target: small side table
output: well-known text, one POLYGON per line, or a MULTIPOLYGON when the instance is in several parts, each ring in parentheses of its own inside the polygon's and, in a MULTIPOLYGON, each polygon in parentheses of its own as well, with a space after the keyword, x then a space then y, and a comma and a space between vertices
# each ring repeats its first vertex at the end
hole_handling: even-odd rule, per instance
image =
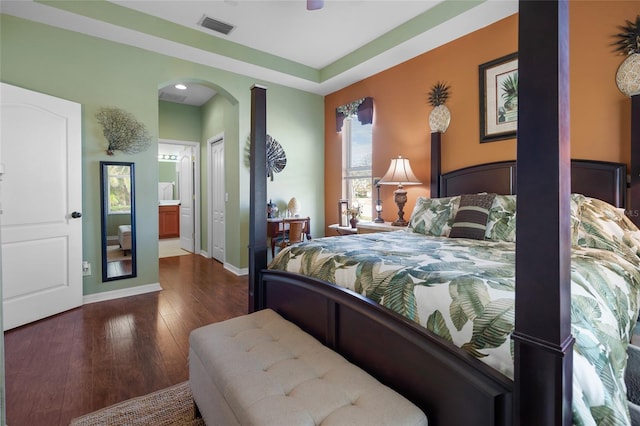
POLYGON ((405 230, 407 228, 404 226, 393 226, 391 222, 378 223, 372 222, 359 222, 357 225, 357 232, 360 234, 368 233, 385 232, 389 232, 401 230, 405 230))
POLYGON ((328 228, 334 230, 340 235, 348 235, 355 234, 359 231, 358 230, 357 228, 353 228, 349 226, 341 226, 338 224, 333 224, 328 226, 328 228))

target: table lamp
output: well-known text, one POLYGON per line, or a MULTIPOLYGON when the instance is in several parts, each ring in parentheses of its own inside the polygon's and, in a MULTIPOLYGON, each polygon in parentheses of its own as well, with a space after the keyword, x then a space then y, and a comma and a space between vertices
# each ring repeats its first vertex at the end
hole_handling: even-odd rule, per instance
POLYGON ((396 158, 392 159, 388 170, 379 182, 379 184, 390 185, 398 185, 398 188, 394 192, 394 200, 398 207, 398 218, 391 224, 394 226, 405 226, 409 224, 404 218, 403 208, 407 200, 407 193, 402 186, 407 185, 419 184, 421 183, 416 177, 412 170, 408 159, 399 156, 396 158))
POLYGON ((384 223, 384 220, 381 215, 382 213, 382 202, 380 196, 380 184, 379 180, 380 179, 376 180, 375 184, 377 191, 377 198, 375 208, 377 216, 373 221, 375 223, 384 223))

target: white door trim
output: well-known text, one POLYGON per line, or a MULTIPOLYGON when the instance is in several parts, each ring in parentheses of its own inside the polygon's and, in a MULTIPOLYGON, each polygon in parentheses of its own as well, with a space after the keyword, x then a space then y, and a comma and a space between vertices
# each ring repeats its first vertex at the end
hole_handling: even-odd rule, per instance
POLYGON ((194 202, 194 222, 195 228, 194 230, 195 234, 194 239, 195 245, 195 249, 194 253, 198 254, 201 250, 201 238, 200 234, 201 230, 201 215, 200 211, 201 201, 200 189, 201 185, 200 178, 200 149, 201 145, 199 142, 165 139, 158 139, 158 144, 167 144, 189 146, 193 147, 194 157, 194 161, 195 179, 193 183, 195 197, 194 202))

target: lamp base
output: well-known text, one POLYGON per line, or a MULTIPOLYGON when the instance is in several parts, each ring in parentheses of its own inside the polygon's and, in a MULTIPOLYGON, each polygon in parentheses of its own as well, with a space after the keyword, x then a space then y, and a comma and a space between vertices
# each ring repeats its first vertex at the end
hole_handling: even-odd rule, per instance
POLYGON ((381 215, 382 211, 382 210, 377 208, 382 207, 379 205, 377 206, 376 207, 377 213, 377 217, 372 221, 375 223, 384 223, 384 220, 381 215))
POLYGON ((398 188, 394 192, 394 200, 398 207, 398 218, 392 222, 392 226, 407 226, 408 222, 404 218, 404 213, 403 208, 406 203, 407 199, 407 193, 400 184, 398 188))
POLYGON ((379 178, 376 182, 377 194, 377 198, 375 208, 377 215, 377 217, 372 221, 375 223, 384 223, 384 220, 381 215, 382 213, 382 202, 380 198, 380 189, 379 178))

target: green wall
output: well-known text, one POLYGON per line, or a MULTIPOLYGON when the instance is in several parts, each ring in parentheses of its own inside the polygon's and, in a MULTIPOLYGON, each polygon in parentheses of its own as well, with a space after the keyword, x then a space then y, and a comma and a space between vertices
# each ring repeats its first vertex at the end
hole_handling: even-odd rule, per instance
MULTIPOLYGON (((197 82, 213 88, 219 93, 210 104, 201 108, 201 132, 187 138, 199 140, 206 154, 206 139, 223 131, 225 136, 225 184, 229 199, 226 206, 226 264, 233 269, 243 270, 247 265, 249 190, 249 172, 244 163, 244 144, 250 128, 250 87, 255 84, 267 85, 268 111, 268 131, 283 144, 289 157, 287 168, 269 187, 270 197, 285 200, 294 194, 300 199, 305 213, 313 215, 314 235, 324 234, 323 200, 324 114, 323 97, 248 77, 96 38, 5 15, 0 15, 0 75, 3 82, 77 102, 82 104, 83 162, 83 257, 92 264, 93 275, 84 278, 83 285, 85 295, 158 282, 158 237, 157 186, 158 178, 157 145, 142 153, 128 155, 118 152, 112 157, 105 154, 106 143, 95 117, 98 108, 106 106, 119 107, 131 113, 144 124, 156 139, 161 134, 162 138, 183 139, 185 131, 167 123, 167 128, 160 124, 158 88, 178 82, 197 82), (99 161, 135 161, 136 169, 136 214, 138 257, 138 278, 101 283, 99 161)), ((206 194, 206 179, 202 180, 202 193, 206 194)), ((188 133, 199 127, 187 125, 188 133)), ((202 167, 202 173, 206 176, 206 167, 202 167)), ((191 120, 199 121, 188 113, 191 120)))
POLYGON ((201 107, 162 101, 158 101, 159 117, 159 139, 165 139, 196 142, 201 140, 202 132, 202 111, 201 107))

